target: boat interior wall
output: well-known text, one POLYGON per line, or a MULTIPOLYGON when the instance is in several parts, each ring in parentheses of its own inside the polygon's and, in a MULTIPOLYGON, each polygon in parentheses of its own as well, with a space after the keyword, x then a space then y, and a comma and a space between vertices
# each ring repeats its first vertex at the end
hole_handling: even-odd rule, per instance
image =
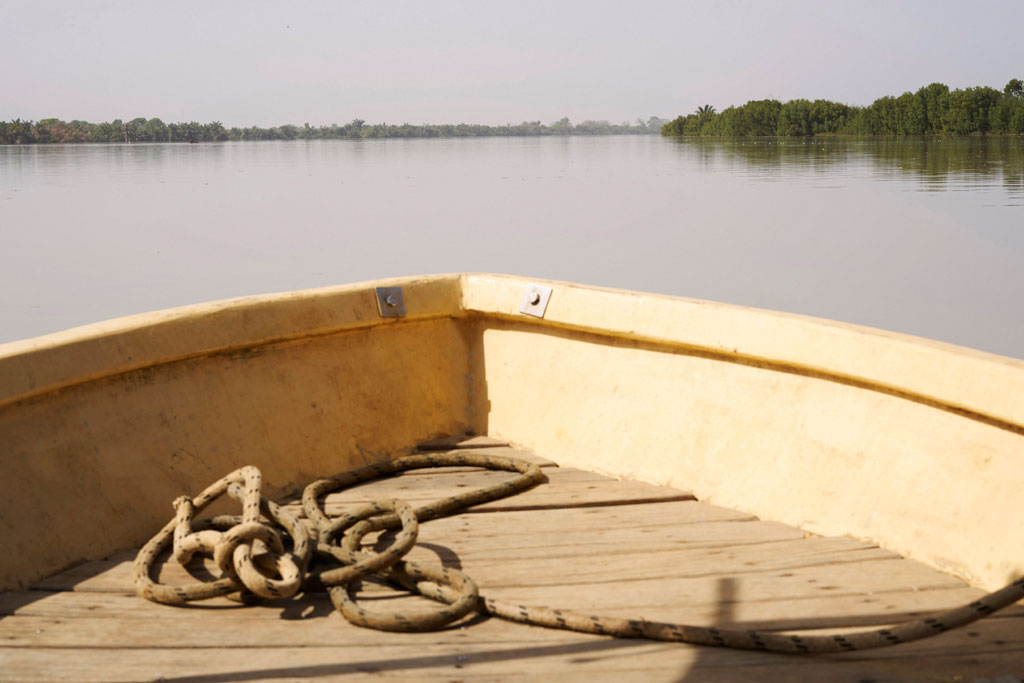
POLYGON ((885 393, 805 375, 683 351, 672 352, 641 344, 502 320, 483 329, 483 355, 488 392, 487 430, 489 434, 517 439, 539 453, 558 453, 563 463, 624 477, 692 490, 699 499, 827 535, 847 535, 872 540, 984 586, 999 587, 1024 573, 1024 556, 1012 549, 1024 547, 1024 516, 1013 511, 1024 481, 1020 471, 1024 458, 1020 433, 885 393))
POLYGON ((450 318, 439 318, 324 335, 157 365, 68 387, 0 408, 0 482, 0 528, 7 551, 0 561, 0 589, 23 587, 66 566, 140 544, 174 514, 170 502, 185 492, 196 493, 224 474, 247 463, 259 467, 273 496, 299 489, 313 479, 384 459, 429 435, 465 431, 466 355, 462 334, 450 318))
POLYGON ((171 516, 169 502, 244 464, 256 464, 277 492, 408 449, 421 440, 468 431, 499 436, 570 465, 692 490, 701 499, 826 534, 852 534, 964 577, 980 587, 995 588, 1024 571, 1024 518, 1018 508, 1024 480, 1024 363, 966 349, 833 322, 716 304, 556 283, 543 319, 518 313, 527 279, 490 275, 455 275, 405 279, 216 303, 114 321, 0 347, 0 526, 8 552, 0 561, 0 589, 23 587, 66 566, 140 544, 171 516), (384 320, 377 311, 374 285, 402 286, 407 316, 384 320))

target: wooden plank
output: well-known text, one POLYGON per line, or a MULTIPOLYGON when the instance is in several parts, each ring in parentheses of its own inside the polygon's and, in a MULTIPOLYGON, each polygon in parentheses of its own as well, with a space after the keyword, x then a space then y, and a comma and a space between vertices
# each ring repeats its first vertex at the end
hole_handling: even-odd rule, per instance
MULTIPOLYGON (((518 473, 470 467, 446 467, 414 470, 353 486, 328 495, 326 499, 327 504, 387 498, 400 498, 404 500, 422 502, 441 498, 475 489, 488 487, 516 477, 518 473)), ((533 489, 549 495, 561 485, 582 482, 597 486, 616 481, 600 475, 572 468, 546 468, 545 480, 533 489)), ((301 492, 280 502, 293 511, 301 512, 301 492)))
MULTIPOLYGON (((21 597, 16 613, 0 620, 0 646, 27 646, 40 644, 40 627, 27 625, 53 623, 63 635, 58 644, 83 644, 96 641, 92 622, 141 622, 129 627, 140 634, 151 633, 155 646, 174 633, 181 645, 210 646, 254 646, 260 643, 307 645, 306 629, 322 629, 329 620, 332 629, 353 629, 345 640, 370 645, 380 642, 381 633, 349 625, 333 608, 324 592, 243 606, 225 599, 215 599, 188 607, 160 605, 119 595, 103 596, 85 593, 55 593, 21 597), (205 640, 202 632, 207 629, 219 635, 205 640)), ((875 605, 853 607, 851 614, 834 614, 816 621, 786 614, 784 606, 774 605, 775 617, 757 620, 722 619, 723 604, 715 614, 680 602, 675 620, 681 623, 754 628, 778 631, 805 631, 843 629, 889 624, 963 604, 972 598, 971 589, 938 589, 934 591, 900 592, 881 596, 875 605)), ((429 609, 436 604, 421 597, 391 596, 365 592, 359 594, 368 608, 390 610, 420 611, 429 609)), ((489 631, 477 627, 487 620, 472 615, 451 628, 423 635, 424 642, 443 642, 448 631, 467 629, 485 639, 489 631)), ((1015 605, 985 619, 1016 619, 1008 626, 1024 629, 1024 605, 1015 605)), ((547 631, 505 621, 510 626, 507 637, 530 640, 547 631)), ((122 628, 116 624, 102 626, 106 629, 122 628)), ((618 614, 629 608, 619 605, 618 614)), ((968 624, 966 632, 976 627, 968 624)))
MULTIPOLYGON (((936 586, 906 586, 906 582, 879 590, 877 582, 849 580, 851 567, 846 568, 845 578, 829 564, 811 568, 752 576, 711 575, 686 578, 543 585, 502 585, 478 567, 467 567, 465 571, 477 581, 484 595, 516 604, 554 607, 583 612, 702 624, 740 622, 760 628, 783 619, 792 628, 892 623, 884 615, 896 615, 896 620, 966 604, 982 594, 961 584, 941 582, 936 586), (833 591, 818 588, 836 586, 833 591)), ((61 598, 69 593, 28 592, 19 603, 13 596, 0 601, 0 612, 33 615, 95 614, 106 605, 117 605, 114 614, 147 613, 148 603, 128 593, 96 593, 77 591, 74 598, 61 598)), ((213 608, 234 610, 238 605, 227 600, 198 603, 213 608)), ((180 611, 159 606, 155 615, 177 616, 180 611)), ((315 594, 295 599, 294 604, 321 599, 315 594)), ((1007 609, 1008 614, 1022 611, 1016 607, 1007 609)))
MULTIPOLYGON (((258 644, 250 647, 168 646, 169 637, 160 638, 157 624, 148 626, 148 633, 164 646, 139 648, 128 645, 139 631, 129 629, 100 631, 92 645, 0 648, 0 670, 10 679, 103 680, 116 681, 162 678, 169 681, 293 680, 297 678, 363 674, 411 679, 431 677, 505 677, 514 673, 527 677, 550 676, 595 676, 609 680, 640 676, 648 680, 678 680, 682 674, 717 680, 932 680, 968 680, 982 676, 1005 676, 1019 670, 1024 633, 1019 619, 989 619, 979 623, 972 636, 955 631, 888 650, 810 658, 608 638, 532 628, 492 619, 469 628, 436 634, 376 634, 381 640, 367 647, 361 639, 351 640, 360 629, 344 629, 344 636, 303 646, 258 644), (508 637, 515 630, 532 639, 526 641, 508 637)), ((98 619, 91 624, 103 628, 98 619)))
MULTIPOLYGON (((558 467, 544 470, 548 481, 518 495, 469 508, 466 512, 488 512, 530 509, 631 504, 661 501, 694 500, 692 493, 669 487, 657 486, 636 481, 618 481, 580 470, 558 467)), ((441 476, 397 476, 368 483, 327 496, 324 508, 329 515, 339 514, 350 505, 376 499, 399 498, 413 504, 422 504, 507 480, 516 475, 511 473, 481 470, 441 476)), ((289 502, 288 507, 297 513, 300 509, 298 502, 289 502)))
MULTIPOLYGON (((483 446, 478 448, 473 448, 472 453, 474 454, 516 458, 537 465, 542 468, 558 467, 558 463, 545 457, 540 456, 531 452, 502 446, 496 447, 483 446)), ((434 472, 465 471, 480 471, 475 467, 461 467, 439 468, 431 470, 411 470, 405 474, 414 476, 434 472)), ((465 449, 453 449, 440 452, 453 453, 465 452, 465 449)))
MULTIPOLYGON (((533 535, 545 530, 556 532, 577 532, 583 529, 593 531, 617 529, 624 530, 690 526, 695 529, 707 523, 735 521, 758 521, 753 515, 701 502, 688 500, 646 503, 618 506, 571 507, 548 510, 503 511, 500 515, 483 515, 465 518, 458 515, 431 521, 423 525, 424 530, 444 528, 449 524, 464 524, 485 534, 499 532, 504 535, 526 534, 533 535)), ((803 536, 804 532, 788 527, 803 536)))
POLYGON ((230 616, 248 620, 273 619, 296 620, 307 611, 318 616, 325 616, 333 611, 325 594, 320 593, 284 601, 277 601, 253 605, 242 605, 225 598, 216 598, 183 606, 170 606, 154 603, 132 594, 77 591, 21 591, 0 593, 0 615, 29 616, 74 619, 86 617, 121 619, 156 619, 217 620, 230 616))
MULTIPOLYGON (((625 615, 655 606, 666 607, 666 620, 702 625, 725 624, 759 624, 758 628, 819 628, 826 626, 863 626, 904 620, 909 616, 954 607, 975 600, 980 593, 975 589, 958 587, 913 591, 904 589, 875 593, 811 595, 799 599, 752 597, 736 602, 725 602, 720 586, 712 586, 706 599, 695 601, 666 591, 661 605, 638 604, 629 590, 603 591, 604 595, 592 597, 593 607, 603 613, 625 615)), ((129 595, 112 593, 23 591, 0 594, 0 614, 78 620, 82 618, 114 618, 118 620, 197 620, 197 624, 217 624, 231 620, 301 622, 311 617, 329 615, 333 610, 325 593, 314 593, 294 598, 245 606, 221 597, 184 607, 162 605, 129 595)), ((589 605, 566 594, 556 594, 556 601, 525 602, 507 590, 509 601, 584 611, 589 605)), ((1008 616, 1024 616, 1024 605, 1016 605, 996 613, 1008 616)), ((397 605, 420 598, 387 597, 397 605)), ((484 588, 481 593, 498 598, 497 591, 484 588)), ((367 590, 366 595, 379 598, 380 594, 367 590)))
POLYGON ((35 584, 32 588, 36 590, 49 591, 80 590, 89 591, 131 593, 131 569, 132 563, 137 554, 136 549, 115 554, 107 558, 86 562, 49 577, 35 584))
MULTIPOLYGON (((744 574, 729 573, 729 569, 691 576, 621 580, 621 569, 581 576, 576 572, 533 580, 535 565, 527 560, 519 563, 519 572, 468 562, 464 568, 478 583, 484 595, 518 604, 545 606, 589 612, 706 624, 728 621, 750 622, 790 618, 795 626, 816 627, 822 617, 832 626, 846 623, 836 615, 873 615, 947 609, 976 599, 981 592, 911 562, 870 560, 863 562, 820 564, 783 571, 777 566, 744 574)), ((77 614, 93 614, 104 606, 104 595, 76 593, 84 598, 59 598, 66 593, 49 594, 31 591, 21 595, 23 604, 10 594, 0 604, 0 613, 47 615, 60 614, 66 609, 77 614)), ((149 603, 124 594, 108 594, 119 613, 145 611, 149 603)), ((215 607, 237 607, 229 601, 198 603, 215 607)), ((854 621, 849 624, 890 623, 876 619, 854 621)), ((684 566, 678 573, 695 570, 684 566)), ((784 552, 776 562, 785 563, 784 552)), ((180 569, 178 575, 164 578, 181 579, 180 569)), ((165 614, 178 614, 173 608, 165 614)))
POLYGON ((469 436, 465 435, 452 435, 418 443, 417 449, 424 452, 466 449, 509 447, 509 441, 484 435, 469 436))
MULTIPOLYGON (((621 545, 613 544, 600 548, 585 540, 568 538, 562 547, 493 548, 475 544, 468 549, 458 542, 445 546, 421 541, 408 556, 411 560, 460 566, 463 570, 505 576, 528 572, 549 575, 560 582, 621 581, 667 577, 722 576, 742 576, 749 573, 780 571, 793 568, 887 559, 900 559, 897 555, 868 544, 842 538, 815 537, 809 539, 779 540, 709 548, 664 547, 659 541, 647 547, 633 547, 629 553, 621 553, 621 545)), ((542 586, 545 578, 538 581, 542 586)))
MULTIPOLYGON (((419 494, 426 492, 433 496, 442 497, 452 489, 471 489, 488 487, 516 477, 519 473, 479 468, 470 468, 464 471, 451 471, 455 468, 427 468, 403 473, 354 486, 329 495, 328 499, 348 496, 373 497, 401 497, 402 493, 415 492, 419 494)), ((579 469, 555 467, 542 470, 547 480, 537 486, 537 490, 550 492, 563 484, 584 483, 606 488, 611 492, 620 486, 621 482, 603 475, 579 469)))
MULTIPOLYGON (((585 557, 603 564, 602 576, 613 575, 622 580, 630 580, 667 566, 669 571, 678 570, 679 574, 764 571, 772 571, 812 562, 862 561, 868 552, 873 558, 891 558, 892 554, 865 543, 843 538, 802 538, 798 532, 782 525, 772 525, 755 532, 754 525, 731 522, 703 525, 669 529, 672 533, 649 540, 631 541, 624 530, 604 530, 580 536, 549 534, 540 538, 522 533, 509 539, 465 536, 445 546, 431 541, 432 535, 420 541, 407 559, 469 569, 512 563, 516 566, 533 562, 540 568, 551 562, 577 561, 585 557), (632 553, 624 555, 620 552, 623 542, 630 542, 632 553), (714 539, 709 543, 698 542, 708 538, 714 539)), ((131 568, 135 553, 126 551, 106 560, 89 563, 42 581, 35 588, 42 590, 69 590, 132 593, 131 568)), ((193 575, 218 576, 220 572, 209 559, 195 558, 190 564, 192 577, 166 554, 156 565, 160 581, 172 583, 194 580, 193 575)))
MULTIPOLYGON (((353 626, 337 614, 325 594, 311 594, 295 599, 243 606, 224 599, 212 600, 210 605, 186 608, 166 606, 116 595, 100 601, 95 593, 50 594, 34 602, 26 598, 17 614, 0 619, 0 647, 73 646, 79 648, 106 642, 156 647, 167 642, 179 647, 213 647, 302 646, 337 638, 352 646, 370 647, 387 643, 389 635, 353 626), (133 634, 129 641, 115 637, 123 630, 133 634)), ((851 610, 840 613, 843 604, 824 605, 837 611, 818 618, 794 616, 778 603, 762 610, 763 619, 723 620, 721 605, 716 609, 680 604, 672 620, 695 625, 790 631, 876 627, 902 621, 967 602, 972 597, 968 589, 941 590, 885 595, 886 604, 867 605, 850 602, 851 610)), ((460 632, 463 639, 484 643, 493 636, 494 621, 503 624, 502 639, 529 643, 547 638, 553 631, 497 619, 482 619, 473 615, 448 629, 419 635, 422 644, 450 642, 453 630, 460 632)), ((428 609, 431 604, 421 598, 403 597, 385 599, 367 592, 365 605, 375 609, 415 611, 428 609)), ((1024 605, 1000 612, 986 619, 1015 619, 1005 628, 1024 628, 1024 605)), ((968 625, 963 635, 969 635, 976 625, 968 625)))
MULTIPOLYGON (((549 606, 589 615, 645 618, 680 624, 809 633, 822 632, 844 632, 866 628, 877 628, 917 619, 968 604, 979 597, 980 591, 963 586, 920 590, 899 589, 882 593, 830 594, 826 596, 803 596, 795 600, 788 597, 735 601, 736 596, 723 591, 720 583, 715 601, 700 603, 669 595, 659 604, 645 607, 633 603, 629 587, 616 591, 616 597, 606 600, 607 605, 590 609, 568 602, 565 595, 559 603, 549 606)), ((423 598, 397 593, 390 587, 366 583, 360 595, 367 605, 390 611, 414 611, 423 609, 423 598)), ((1009 618, 1024 619, 1024 603, 1005 608, 989 618, 1009 618)), ((505 600, 514 605, 545 606, 523 600, 505 600)), ((500 592, 485 589, 482 594, 496 600, 500 592)))
POLYGON ((666 594, 673 594, 673 602, 717 603, 725 589, 724 580, 729 582, 728 592, 736 601, 761 600, 798 600, 806 597, 829 594, 839 595, 890 590, 920 590, 964 586, 961 581, 912 562, 888 559, 867 559, 863 561, 790 567, 783 570, 740 572, 724 570, 719 573, 703 573, 687 576, 684 569, 674 576, 670 567, 656 566, 646 577, 625 581, 598 566, 575 567, 564 572, 545 572, 534 566, 521 565, 466 566, 465 570, 491 595, 505 600, 527 604, 556 605, 568 602, 585 608, 611 606, 615 602, 607 594, 616 591, 628 591, 631 606, 658 608, 666 604, 666 594))
MULTIPOLYGON (((717 555, 731 547, 819 537, 780 523, 756 521, 745 515, 695 501, 679 501, 667 503, 601 507, 518 511, 492 515, 458 515, 421 524, 419 538, 421 543, 449 547, 460 555, 466 553, 501 559, 510 554, 518 557, 608 554, 622 555, 624 547, 631 551, 648 552, 691 549, 703 551, 706 556, 717 555)), ((869 543, 838 537, 830 542, 851 549, 875 546, 869 543)))
MULTIPOLYGON (((157 629, 156 634, 184 633, 188 631, 217 633, 207 645, 268 642, 305 644, 303 629, 326 618, 335 619, 337 628, 354 629, 345 639, 368 637, 376 632, 351 626, 339 618, 324 593, 315 593, 252 605, 241 605, 222 597, 184 607, 160 605, 129 595, 80 592, 55 592, 28 591, 0 594, 0 614, 12 615, 0 620, 0 643, 6 641, 20 618, 48 619, 60 622, 64 631, 80 630, 79 635, 66 638, 90 639, 91 628, 74 625, 81 620, 146 621, 157 625, 166 624, 168 630, 157 629), (261 622, 281 624, 280 632, 275 625, 264 638, 261 622), (181 620, 185 625, 170 625, 181 620)), ((742 625, 746 627, 785 630, 856 627, 888 624, 968 603, 977 597, 978 590, 962 587, 915 591, 904 590, 875 594, 812 596, 800 600, 762 599, 730 603, 720 599, 699 603, 666 592, 664 620, 701 625, 742 625)), ((374 609, 419 610, 430 604, 420 597, 403 597, 395 592, 384 595, 375 589, 362 592, 374 609)), ((629 590, 613 592, 596 611, 607 615, 630 616, 643 608, 632 604, 629 590)), ((1024 618, 1024 605, 1011 606, 990 618, 1024 618)), ((552 606, 583 611, 585 606, 571 601, 566 595, 552 606)), ((478 618, 468 618, 466 630, 486 636, 487 631, 477 631, 478 618)), ((523 631, 512 630, 507 637, 530 638, 530 628, 523 631)), ((483 593, 496 597, 495 593, 484 588, 483 593)), ((379 642, 380 634, 366 641, 379 642)))
MULTIPOLYGON (((585 542, 585 552, 619 552, 624 545, 639 550, 653 550, 665 543, 702 549, 749 543, 801 538, 806 534, 789 526, 773 523, 759 523, 756 527, 733 523, 753 520, 750 515, 694 501, 679 501, 664 503, 620 506, 510 512, 493 515, 456 516, 432 521, 422 526, 422 547, 435 549, 449 543, 448 537, 459 540, 458 553, 480 553, 484 554, 542 552, 563 547, 567 538, 575 537, 585 542)), ((39 582, 35 587, 44 590, 77 590, 131 592, 131 564, 137 552, 133 550, 116 554, 110 558, 85 563, 39 582)), ((173 572, 160 575, 169 581, 181 580, 185 575, 173 572)))
MULTIPOLYGON (((231 681, 250 680, 273 681, 328 677, 383 677, 394 680, 466 680, 469 675, 494 679, 512 672, 533 677, 569 671, 576 675, 600 673, 609 677, 628 673, 665 678, 666 668, 676 673, 690 669, 701 653, 685 646, 669 651, 662 646, 646 643, 560 639, 541 646, 512 644, 498 641, 487 647, 467 645, 420 646, 415 644, 379 646, 370 651, 355 651, 343 645, 323 645, 303 648, 235 649, 169 649, 143 650, 125 649, 91 650, 55 648, 35 651, 16 648, 0 651, 0 664, 12 679, 27 680, 131 681, 159 679, 167 681, 231 681)), ((766 661, 766 656, 740 656, 751 663, 766 661)))
MULTIPOLYGON (((488 487, 516 477, 519 473, 479 468, 451 472, 448 468, 424 468, 360 484, 330 495, 328 499, 346 497, 364 499, 368 497, 399 497, 413 493, 421 495, 428 492, 431 497, 444 497, 456 489, 471 489, 488 487)), ((609 489, 618 488, 617 481, 602 475, 574 468, 558 468, 545 468, 545 482, 538 485, 535 489, 550 492, 562 484, 583 482, 597 486, 605 485, 609 489)))

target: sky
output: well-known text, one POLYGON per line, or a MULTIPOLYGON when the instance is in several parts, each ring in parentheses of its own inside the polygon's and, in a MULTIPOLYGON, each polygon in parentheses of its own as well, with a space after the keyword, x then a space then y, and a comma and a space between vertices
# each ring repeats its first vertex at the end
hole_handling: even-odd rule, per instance
POLYGON ((720 109, 755 99, 822 98, 859 105, 938 81, 955 88, 987 85, 1001 89, 1012 78, 1024 77, 1024 1, 868 0, 841 2, 792 0, 669 2, 448 1, 266 2, 261 0, 89 2, 0 0, 0 58, 6 71, 0 89, 0 120, 55 118, 94 121, 158 117, 165 121, 219 121, 228 126, 345 123, 357 118, 373 123, 512 123, 561 119, 627 121, 653 116, 672 118, 707 103, 720 109))

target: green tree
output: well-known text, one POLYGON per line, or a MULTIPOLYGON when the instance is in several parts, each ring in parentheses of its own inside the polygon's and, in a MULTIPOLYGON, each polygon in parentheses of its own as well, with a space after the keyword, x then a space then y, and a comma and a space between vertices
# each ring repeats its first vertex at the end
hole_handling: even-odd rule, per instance
POLYGON ((783 136, 801 136, 813 134, 812 119, 812 105, 807 99, 790 100, 782 105, 778 115, 777 134, 783 136))
POLYGON ((299 134, 299 130, 295 125, 287 124, 277 127, 278 134, 281 135, 279 139, 290 140, 298 139, 299 134))
POLYGON ((141 142, 148 141, 144 135, 143 128, 147 121, 145 117, 138 117, 124 124, 125 138, 125 142, 141 142))
POLYGON ((989 112, 989 122, 991 132, 1003 134, 1012 134, 1024 132, 1024 128, 1020 128, 1015 122, 1024 117, 1024 98, 1012 96, 1004 96, 989 112))
POLYGON ((571 132, 573 127, 568 117, 564 117, 558 121, 551 124, 550 128, 557 134, 568 134, 571 132))
POLYGON ((725 136, 738 136, 745 135, 746 125, 744 114, 744 109, 740 107, 728 107, 705 126, 705 130, 708 135, 725 136))
POLYGON ((983 133, 988 131, 990 127, 990 111, 999 103, 1003 96, 1000 92, 988 87, 976 87, 953 91, 949 96, 947 109, 943 116, 942 122, 944 132, 956 134, 965 134, 979 132, 983 133))
POLYGON ((88 142, 115 142, 119 141, 121 135, 120 126, 116 126, 111 122, 102 122, 92 127, 88 134, 88 142))
POLYGON ((1008 128, 1008 132, 1018 134, 1024 134, 1024 102, 1020 102, 1011 112, 1008 128))
POLYGON ((46 144, 58 142, 55 135, 55 130, 59 121, 57 118, 49 118, 40 120, 33 125, 35 142, 39 144, 46 144))
POLYGON ((783 105, 777 100, 757 100, 748 102, 744 107, 744 118, 747 129, 744 134, 754 136, 768 136, 777 135, 779 115, 783 105))
POLYGON ((171 124, 177 127, 175 133, 175 141, 193 143, 197 143, 203 141, 203 125, 194 121, 185 123, 171 124))
POLYGON ((227 141, 229 138, 228 133, 221 122, 215 121, 202 126, 201 140, 206 141, 218 141, 216 142, 227 141))
POLYGON ((921 135, 927 132, 927 120, 924 100, 911 92, 905 92, 895 101, 896 113, 896 126, 895 133, 901 135, 921 135))
POLYGON ((926 132, 934 134, 943 131, 942 121, 948 106, 949 94, 949 88, 944 84, 936 82, 921 88, 917 93, 924 105, 926 124, 926 132))
POLYGON ((167 125, 159 118, 152 118, 145 121, 140 127, 140 139, 155 142, 165 142, 169 141, 169 133, 167 125))
POLYGON ((27 144, 36 142, 35 134, 33 130, 34 127, 30 121, 23 121, 16 119, 10 123, 10 135, 14 144, 27 144))

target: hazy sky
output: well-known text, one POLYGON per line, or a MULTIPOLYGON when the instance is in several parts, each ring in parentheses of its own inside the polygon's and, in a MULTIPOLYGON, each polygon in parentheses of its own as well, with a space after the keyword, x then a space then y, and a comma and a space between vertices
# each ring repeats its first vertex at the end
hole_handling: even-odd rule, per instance
POLYGON ((54 117, 95 121, 158 116, 165 121, 218 120, 227 125, 330 124, 360 118, 375 123, 470 122, 496 124, 527 120, 604 119, 616 122, 650 116, 673 117, 709 102, 720 109, 752 99, 826 98, 856 105, 939 81, 954 87, 989 85, 1001 89, 1010 78, 1024 77, 1024 0, 802 1, 600 2, 515 1, 311 2, 215 1, 109 2, 0 0, 0 61, 5 67, 0 93, 0 120, 54 117))

